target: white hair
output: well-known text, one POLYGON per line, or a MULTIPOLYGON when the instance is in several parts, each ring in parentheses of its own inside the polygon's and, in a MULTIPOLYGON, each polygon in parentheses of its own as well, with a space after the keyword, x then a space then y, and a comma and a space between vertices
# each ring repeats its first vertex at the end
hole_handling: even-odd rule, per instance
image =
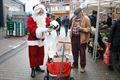
POLYGON ((33 8, 34 13, 33 11, 33 16, 32 16, 34 20, 37 24, 38 27, 45 27, 46 25, 46 10, 44 5, 40 4, 36 5, 38 6, 35 6, 34 10, 33 8), (43 13, 40 17, 40 15, 37 15, 41 10, 43 13))

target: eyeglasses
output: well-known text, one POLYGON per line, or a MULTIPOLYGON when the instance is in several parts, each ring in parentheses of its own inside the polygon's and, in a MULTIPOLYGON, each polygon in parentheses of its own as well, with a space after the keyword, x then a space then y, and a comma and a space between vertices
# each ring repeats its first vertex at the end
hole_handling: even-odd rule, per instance
POLYGON ((40 15, 44 14, 44 10, 42 9, 36 14, 40 15))

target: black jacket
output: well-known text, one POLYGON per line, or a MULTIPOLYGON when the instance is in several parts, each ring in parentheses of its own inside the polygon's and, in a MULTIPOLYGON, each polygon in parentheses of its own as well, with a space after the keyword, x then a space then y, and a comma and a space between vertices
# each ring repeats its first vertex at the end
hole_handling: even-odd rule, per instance
POLYGON ((91 22, 91 26, 95 27, 96 29, 96 25, 97 17, 96 17, 92 15, 90 16, 89 17, 91 22))
POLYGON ((109 38, 109 42, 111 43, 111 50, 117 51, 115 50, 120 50, 120 20, 118 20, 112 25, 109 38))
POLYGON ((56 20, 59 24, 61 27, 61 22, 60 18, 57 18, 56 20))

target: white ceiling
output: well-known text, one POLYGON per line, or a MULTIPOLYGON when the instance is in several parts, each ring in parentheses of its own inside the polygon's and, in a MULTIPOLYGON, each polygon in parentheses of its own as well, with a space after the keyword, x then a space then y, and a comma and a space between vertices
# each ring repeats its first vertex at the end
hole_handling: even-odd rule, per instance
MULTIPOLYGON (((114 7, 119 4, 120 4, 120 0, 100 0, 100 3, 101 7, 114 7)), ((96 6, 98 6, 98 0, 86 0, 85 2, 87 5, 87 7, 96 6)))

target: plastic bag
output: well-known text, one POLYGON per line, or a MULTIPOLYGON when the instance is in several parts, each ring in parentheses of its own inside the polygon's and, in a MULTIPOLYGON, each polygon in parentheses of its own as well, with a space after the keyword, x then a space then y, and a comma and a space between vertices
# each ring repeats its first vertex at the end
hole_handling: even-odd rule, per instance
POLYGON ((110 44, 108 43, 106 43, 106 48, 105 52, 103 56, 103 63, 107 65, 111 64, 110 63, 110 44))

